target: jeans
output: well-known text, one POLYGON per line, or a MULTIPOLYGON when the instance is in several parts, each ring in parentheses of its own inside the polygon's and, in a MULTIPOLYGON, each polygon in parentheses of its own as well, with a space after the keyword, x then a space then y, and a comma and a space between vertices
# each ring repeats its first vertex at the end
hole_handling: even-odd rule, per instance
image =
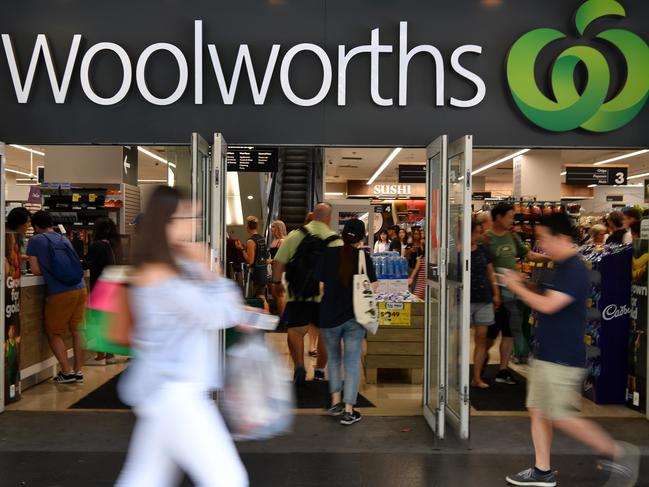
POLYGON ((135 408, 137 420, 131 439, 128 455, 123 469, 115 487, 175 487, 181 483, 181 470, 187 473, 198 487, 248 487, 248 478, 233 441, 216 406, 203 391, 191 384, 169 383, 149 397, 145 403, 135 408))
POLYGON ((360 377, 361 350, 365 334, 365 329, 353 319, 335 328, 320 328, 321 337, 324 338, 329 358, 328 364, 329 384, 330 393, 343 392, 343 382, 341 376, 341 344, 344 344, 344 357, 342 358, 345 374, 343 398, 343 403, 355 405, 357 399, 360 377))

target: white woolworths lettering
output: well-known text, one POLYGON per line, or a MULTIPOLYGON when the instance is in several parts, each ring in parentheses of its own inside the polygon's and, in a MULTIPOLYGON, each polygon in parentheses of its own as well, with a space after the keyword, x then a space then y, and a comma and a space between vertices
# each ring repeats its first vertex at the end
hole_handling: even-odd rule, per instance
POLYGON ((139 57, 136 70, 136 82, 139 90, 144 98, 152 104, 162 106, 171 105, 180 99, 184 93, 187 87, 189 74, 187 61, 183 53, 177 46, 167 43, 156 43, 146 48, 139 57), (167 51, 173 55, 178 65, 179 71, 179 80, 176 89, 171 95, 166 98, 159 98, 153 95, 148 88, 145 75, 146 65, 151 55, 157 51, 167 51))
MULTIPOLYGON (((281 63, 280 80, 283 93, 291 103, 301 106, 313 106, 322 102, 329 93, 332 82, 332 70, 331 61, 324 50, 316 44, 302 43, 289 48, 281 63), (289 74, 293 57, 302 52, 311 52, 317 56, 323 67, 322 85, 314 97, 305 99, 297 96, 291 87, 289 74)), ((154 105, 169 105, 179 100, 186 91, 189 76, 187 60, 181 50, 175 44, 157 43, 146 48, 139 57, 136 69, 136 80, 138 88, 145 100, 154 105), (179 71, 179 80, 175 91, 167 98, 160 98, 152 94, 146 82, 146 64, 153 53, 162 49, 174 55, 179 71)), ((90 47, 81 61, 81 84, 85 95, 93 102, 100 105, 113 105, 123 100, 129 93, 133 77, 131 61, 125 49, 115 43, 103 42, 90 47), (119 57, 123 70, 122 85, 112 97, 101 97, 95 92, 90 79, 93 59, 97 53, 104 50, 112 51, 119 57)), ((65 103, 67 94, 82 38, 81 34, 74 34, 62 78, 59 82, 47 38, 44 34, 37 35, 31 59, 24 82, 22 82, 10 34, 2 34, 2 40, 18 103, 28 103, 36 71, 42 53, 48 74, 55 102, 59 104, 65 103)), ((231 106, 235 100, 242 69, 244 64, 255 105, 264 105, 279 56, 281 45, 273 43, 262 79, 258 84, 249 46, 245 44, 240 45, 231 80, 227 83, 216 46, 209 43, 208 50, 223 102, 231 106)), ((358 54, 369 53, 371 60, 370 89, 373 102, 380 106, 393 106, 393 98, 384 98, 379 94, 380 76, 380 54, 393 53, 393 45, 380 45, 379 28, 371 30, 371 40, 369 45, 355 47, 347 51, 344 45, 339 45, 337 79, 338 89, 337 104, 343 107, 346 103, 346 74, 349 63, 358 54)), ((402 21, 399 25, 399 73, 398 106, 407 106, 408 72, 410 62, 416 54, 426 53, 433 57, 435 71, 435 106, 445 106, 445 76, 444 59, 439 49, 431 45, 420 45, 408 50, 408 22, 402 21)), ((464 45, 456 48, 451 57, 451 67, 456 73, 476 86, 476 95, 467 101, 450 97, 449 105, 461 108, 470 108, 482 102, 486 95, 486 84, 478 75, 467 69, 461 63, 461 58, 465 53, 482 54, 482 46, 464 45)), ((194 104, 203 104, 203 64, 204 52, 202 20, 194 20, 194 104)))
POLYGON ((280 72, 280 80, 283 92, 288 99, 293 103, 300 106, 313 106, 322 102, 327 95, 330 89, 332 81, 332 68, 330 59, 324 50, 319 46, 309 43, 302 43, 293 47, 287 52, 282 61, 280 72), (312 52, 318 56, 323 68, 323 79, 320 90, 313 98, 305 99, 298 97, 294 92, 290 84, 289 74, 291 62, 296 55, 303 51, 312 52))
POLYGON ((132 69, 130 59, 127 53, 122 47, 114 43, 102 42, 93 46, 87 51, 82 60, 80 74, 81 85, 84 92, 90 101, 98 105, 109 106, 120 102, 126 97, 130 89, 132 80, 132 69), (92 86, 90 79, 90 70, 93 59, 95 55, 104 50, 109 50, 117 54, 121 62, 123 71, 122 83, 120 89, 111 97, 106 98, 97 95, 92 86))

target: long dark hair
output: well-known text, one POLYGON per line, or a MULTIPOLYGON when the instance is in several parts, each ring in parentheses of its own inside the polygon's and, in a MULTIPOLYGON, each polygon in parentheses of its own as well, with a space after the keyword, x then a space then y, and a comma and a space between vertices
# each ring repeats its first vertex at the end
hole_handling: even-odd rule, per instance
POLYGON ((94 230, 93 241, 96 242, 102 241, 107 242, 111 248, 115 260, 115 264, 121 262, 121 238, 116 225, 112 219, 103 217, 96 220, 94 226, 94 230))
POLYGON ((352 283, 352 277, 354 273, 354 257, 356 246, 360 240, 356 237, 349 235, 343 235, 342 240, 343 238, 344 245, 339 248, 339 258, 338 265, 339 269, 338 274, 338 279, 341 286, 345 288, 350 287, 352 283))
POLYGON ((179 190, 166 186, 158 186, 150 197, 141 222, 138 226, 133 252, 133 263, 137 268, 147 263, 154 264, 166 264, 177 270, 177 265, 168 242, 166 228, 170 221, 172 216, 177 210, 183 198, 179 190))

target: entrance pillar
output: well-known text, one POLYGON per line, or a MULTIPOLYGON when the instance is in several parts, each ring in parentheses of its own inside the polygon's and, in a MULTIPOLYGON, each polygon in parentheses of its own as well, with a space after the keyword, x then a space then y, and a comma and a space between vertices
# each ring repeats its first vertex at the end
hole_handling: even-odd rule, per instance
POLYGON ((561 175, 563 164, 560 150, 544 150, 542 151, 533 151, 514 158, 514 179, 513 192, 515 198, 535 198, 540 201, 558 201, 561 197, 561 175))

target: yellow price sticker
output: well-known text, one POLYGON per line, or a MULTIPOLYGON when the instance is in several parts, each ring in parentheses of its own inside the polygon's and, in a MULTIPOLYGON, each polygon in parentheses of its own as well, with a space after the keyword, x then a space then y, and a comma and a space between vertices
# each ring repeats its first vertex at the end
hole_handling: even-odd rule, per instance
POLYGON ((411 303, 402 303, 378 302, 379 320, 379 325, 384 326, 411 326, 411 303))

